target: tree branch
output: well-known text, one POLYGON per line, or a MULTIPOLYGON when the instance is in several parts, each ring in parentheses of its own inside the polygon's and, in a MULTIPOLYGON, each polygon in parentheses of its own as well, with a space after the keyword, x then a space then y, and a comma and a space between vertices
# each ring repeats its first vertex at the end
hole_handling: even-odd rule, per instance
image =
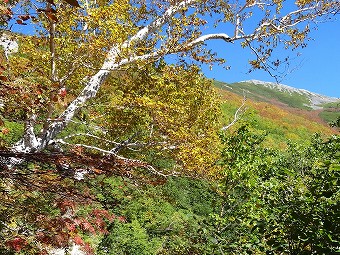
MULTIPOLYGON (((51 19, 47 17, 46 17, 49 21, 49 41, 50 53, 51 61, 50 59, 51 71, 51 80, 52 82, 56 82, 58 80, 57 75, 56 67, 55 48, 55 40, 54 42, 55 36, 55 30, 56 26, 55 22, 51 19)), ((47 4, 47 9, 51 9, 52 7, 50 3, 47 4)))
POLYGON ((221 131, 223 131, 227 130, 232 126, 240 119, 242 114, 243 114, 245 109, 244 108, 246 102, 246 98, 245 95, 242 101, 242 104, 236 111, 234 115, 234 118, 232 122, 225 126, 221 128, 221 131))
POLYGON ((187 45, 188 48, 191 48, 206 41, 214 39, 221 39, 229 43, 236 39, 231 37, 224 33, 217 33, 215 34, 209 34, 201 36, 189 43, 187 45))

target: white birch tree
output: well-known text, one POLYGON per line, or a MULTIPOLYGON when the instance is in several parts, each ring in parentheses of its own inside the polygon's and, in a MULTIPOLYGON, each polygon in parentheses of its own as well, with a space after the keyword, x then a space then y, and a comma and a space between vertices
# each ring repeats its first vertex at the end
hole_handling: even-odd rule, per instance
MULTIPOLYGON (((285 61, 283 60, 270 61, 274 48, 279 45, 289 48, 305 47, 308 36, 308 31, 319 21, 331 18, 339 12, 340 4, 337 0, 322 1, 314 0, 297 1, 293 4, 282 0, 276 1, 255 0, 251 1, 201 0, 165 1, 131 1, 123 0, 111 2, 109 1, 87 0, 79 3, 80 7, 68 6, 65 2, 49 1, 40 8, 32 4, 28 11, 38 12, 38 15, 19 15, 13 14, 12 18, 18 18, 19 25, 31 18, 36 22, 28 26, 35 26, 49 42, 49 55, 45 59, 49 64, 49 77, 45 77, 50 83, 57 84, 58 93, 65 93, 65 83, 69 81, 79 83, 73 85, 77 92, 67 104, 59 115, 52 118, 57 109, 51 102, 40 132, 36 129, 39 117, 36 112, 28 112, 25 123, 24 133, 21 139, 11 147, 11 151, 29 153, 43 151, 48 145, 65 142, 62 138, 55 139, 72 121, 76 113, 96 95, 111 73, 126 69, 133 64, 140 65, 156 61, 167 56, 175 54, 183 59, 190 58, 203 63, 223 62, 225 60, 218 59, 211 49, 207 49, 205 43, 214 40, 223 40, 228 51, 228 44, 238 43, 256 53, 256 59, 250 61, 251 67, 256 69, 262 68, 268 71, 285 61), (217 33, 209 33, 215 24, 219 30, 217 33), (79 76, 83 72, 83 78, 71 79, 75 74, 79 76), (67 53, 64 48, 69 48, 67 53)), ((92 147, 106 154, 115 154, 114 149, 108 150, 92 147)), ((230 58, 237 57, 230 53, 230 58)), ((2 95, 4 102, 7 95, 2 95)), ((51 93, 51 101, 55 94, 51 93)))
MULTIPOLYGON (((37 233, 35 238, 39 240, 38 232, 42 226, 50 231, 60 231, 60 222, 65 224, 64 229, 73 220, 70 212, 66 223, 65 216, 67 211, 74 211, 73 200, 64 202, 65 196, 72 194, 81 201, 87 200, 76 192, 77 185, 64 180, 71 175, 81 178, 82 173, 68 172, 69 168, 60 163, 61 159, 51 153, 47 159, 43 152, 55 150, 59 146, 73 145, 98 152, 102 157, 98 163, 114 170, 109 174, 120 174, 120 169, 135 165, 146 168, 159 175, 166 175, 141 161, 126 159, 119 154, 122 147, 137 148, 145 144, 133 141, 134 134, 122 142, 104 138, 106 130, 93 124, 96 132, 82 134, 66 130, 77 121, 77 114, 85 109, 91 111, 100 100, 97 95, 108 93, 119 94, 119 88, 114 82, 115 77, 137 74, 153 69, 143 67, 157 65, 169 56, 177 56, 180 62, 212 64, 225 62, 204 44, 209 41, 223 40, 227 52, 229 44, 238 43, 255 54, 256 58, 249 61, 251 69, 264 69, 270 72, 285 61, 272 58, 278 45, 291 49, 306 46, 309 31, 320 22, 333 17, 339 12, 340 4, 339 0, 299 0, 294 3, 281 0, 270 1, 266 0, 153 0, 149 1, 131 0, 85 0, 78 3, 74 0, 56 1, 49 0, 45 2, 29 1, 5 1, 0 4, 0 24, 4 30, 19 26, 25 27, 31 32, 24 35, 10 34, 18 38, 18 52, 8 52, 7 39, 1 42, 6 56, 0 56, 0 106, 2 110, 0 117, 0 127, 3 123, 2 117, 25 123, 21 135, 15 143, 9 145, 8 151, 1 152, 0 181, 1 191, 8 195, 3 203, 9 219, 1 218, 1 223, 18 219, 18 214, 24 215, 23 219, 27 219, 26 215, 40 216, 40 208, 22 206, 20 199, 12 199, 9 192, 16 189, 25 203, 27 194, 35 194, 35 200, 41 199, 37 194, 54 194, 43 202, 49 205, 60 202, 65 213, 58 216, 62 221, 49 221, 43 218, 38 223, 33 219, 37 232, 33 233, 31 228, 26 228, 25 234, 30 237, 37 233), (59 175, 41 168, 33 169, 34 174, 17 172, 15 167, 28 158, 39 162, 40 156, 45 164, 48 159, 56 166, 65 168, 59 175), (83 135, 102 141, 106 146, 85 143, 83 139, 74 139, 83 135), (14 5, 19 4, 18 8, 8 9, 6 3, 14 5), (114 156, 116 161, 106 159, 108 155, 114 156), (53 222, 59 226, 54 228, 53 222)), ((25 244, 25 240, 10 233, 10 226, 0 232, 2 236, 8 235, 12 248, 19 251, 25 244)), ((62 232, 66 235, 57 242, 51 244, 55 247, 64 247, 70 244, 70 233, 62 232)), ((175 75, 184 73, 175 68, 167 68, 169 77, 181 84, 180 78, 175 75)), ((180 144, 173 145, 166 142, 167 137, 163 136, 159 144, 168 150, 176 149, 180 144)), ((207 133, 203 128, 212 124, 204 119, 197 136, 202 140, 207 133)), ((92 158, 75 157, 70 160, 93 166, 92 158)), ((227 129, 237 121, 242 112, 242 106, 235 114, 233 123, 221 129, 227 129)), ((197 70, 193 70, 193 81, 184 80, 183 84, 195 83, 198 79, 197 70)), ((156 129, 151 123, 148 136, 152 137, 156 129)), ((186 113, 180 112, 174 117, 179 118, 186 113)), ((230 58, 237 57, 230 51, 230 58)), ((6 129, 1 129, 2 134, 6 135, 6 129)), ((195 147, 189 153, 194 156, 195 147)), ((199 119, 201 114, 197 114, 194 118, 199 119)), ((148 82, 157 82, 151 79, 151 74, 148 82)), ((121 82, 118 86, 128 86, 121 82)), ((184 89, 183 94, 191 92, 184 89)), ((124 81, 132 82, 132 78, 124 81)), ((17 233, 17 225, 13 231, 17 233)), ((158 85, 160 91, 164 88, 158 85)), ((193 109, 199 111, 199 106, 193 109)))

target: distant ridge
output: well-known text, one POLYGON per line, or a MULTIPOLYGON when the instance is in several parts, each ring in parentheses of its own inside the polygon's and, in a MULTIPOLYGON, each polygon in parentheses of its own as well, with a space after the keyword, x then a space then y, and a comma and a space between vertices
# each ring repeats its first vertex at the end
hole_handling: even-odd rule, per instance
POLYGON ((295 88, 282 84, 257 80, 248 80, 240 82, 228 83, 214 81, 215 86, 222 89, 236 94, 241 96, 245 96, 249 99, 260 102, 265 102, 274 105, 291 112, 301 111, 301 114, 312 116, 314 118, 318 118, 325 124, 336 120, 340 113, 340 98, 331 97, 308 91, 309 90, 295 88))
POLYGON ((306 96, 309 100, 310 104, 306 106, 310 106, 313 109, 324 109, 320 105, 329 103, 340 102, 340 98, 331 97, 312 92, 309 91, 304 89, 299 89, 286 85, 278 83, 262 81, 258 80, 245 80, 247 81, 242 81, 237 83, 248 83, 256 85, 260 85, 271 89, 280 91, 281 92, 285 92, 290 94, 295 93, 306 96))

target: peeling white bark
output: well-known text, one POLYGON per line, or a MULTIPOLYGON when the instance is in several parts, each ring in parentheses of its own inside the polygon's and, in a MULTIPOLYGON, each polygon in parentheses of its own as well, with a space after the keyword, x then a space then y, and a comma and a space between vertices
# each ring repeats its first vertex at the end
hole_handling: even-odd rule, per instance
POLYGON ((3 47, 6 58, 8 59, 8 56, 11 54, 18 52, 19 46, 17 42, 13 40, 10 39, 7 35, 3 34, 0 38, 0 46, 2 46, 3 47))

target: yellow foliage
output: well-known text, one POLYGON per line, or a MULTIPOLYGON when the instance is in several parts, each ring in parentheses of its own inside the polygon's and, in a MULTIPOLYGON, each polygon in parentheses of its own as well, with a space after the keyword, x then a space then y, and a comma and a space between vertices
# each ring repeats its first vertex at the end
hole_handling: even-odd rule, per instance
MULTIPOLYGON (((99 122, 105 122, 105 128, 112 130, 113 136, 125 136, 130 135, 134 132, 140 132, 144 133, 138 138, 143 139, 144 143, 152 145, 149 149, 156 148, 161 151, 164 157, 169 157, 175 160, 175 164, 187 173, 195 175, 205 174, 210 171, 219 154, 219 140, 217 135, 219 126, 218 118, 219 112, 219 101, 210 81, 204 79, 195 65, 186 70, 181 66, 160 66, 145 66, 141 68, 131 69, 127 72, 114 74, 108 81, 99 97, 103 99, 102 104, 108 106, 101 109, 106 113, 99 122)), ((98 116, 98 111, 93 115, 98 116)))

